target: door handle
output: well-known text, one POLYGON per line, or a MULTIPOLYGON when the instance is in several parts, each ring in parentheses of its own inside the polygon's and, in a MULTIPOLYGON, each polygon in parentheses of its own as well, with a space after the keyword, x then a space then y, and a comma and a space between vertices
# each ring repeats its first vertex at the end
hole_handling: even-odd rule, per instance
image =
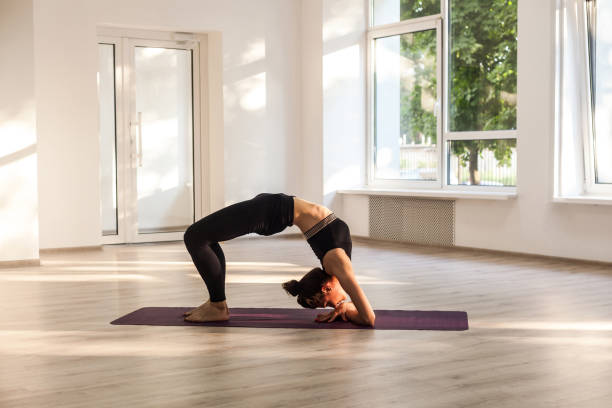
POLYGON ((130 122, 130 126, 137 126, 137 134, 136 138, 137 152, 136 154, 137 164, 138 167, 142 167, 142 112, 137 112, 137 120, 130 122))

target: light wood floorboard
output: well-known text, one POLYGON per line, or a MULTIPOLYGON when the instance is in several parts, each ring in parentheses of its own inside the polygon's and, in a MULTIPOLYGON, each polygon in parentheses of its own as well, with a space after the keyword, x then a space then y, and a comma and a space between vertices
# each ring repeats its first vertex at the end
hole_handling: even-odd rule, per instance
MULTIPOLYGON (((467 310, 471 329, 464 332, 422 331, 376 331, 178 327, 112 326, 108 322, 138 308, 148 306, 196 306, 205 299, 204 287, 182 243, 118 246, 79 251, 55 251, 41 255, 41 265, 0 270, 0 298, 4 307, 0 317, 0 407, 321 407, 612 407, 612 272, 610 266, 440 248, 416 247, 398 243, 356 242, 353 255, 355 271, 375 309, 467 310)), ((297 277, 318 264, 307 244, 298 238, 244 238, 222 244, 228 263, 227 293, 230 307, 297 307, 296 301, 281 290, 280 282, 297 277)))

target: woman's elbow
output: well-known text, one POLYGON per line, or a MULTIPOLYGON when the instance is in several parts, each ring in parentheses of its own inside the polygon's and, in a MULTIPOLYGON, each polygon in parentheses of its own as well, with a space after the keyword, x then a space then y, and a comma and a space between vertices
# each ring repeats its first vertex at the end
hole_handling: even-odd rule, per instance
POLYGON ((376 317, 374 313, 370 313, 372 314, 366 319, 366 324, 369 326, 374 327, 375 325, 375 321, 376 317))

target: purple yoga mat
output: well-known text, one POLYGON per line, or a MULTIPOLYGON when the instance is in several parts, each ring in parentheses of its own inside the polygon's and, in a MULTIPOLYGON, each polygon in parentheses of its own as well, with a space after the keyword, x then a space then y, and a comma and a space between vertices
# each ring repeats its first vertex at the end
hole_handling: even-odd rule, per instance
MULTIPOLYGON (((186 307, 145 307, 112 321, 112 325, 136 325, 236 327, 274 328, 334 329, 369 329, 369 327, 359 326, 349 322, 337 321, 330 323, 318 323, 314 321, 315 316, 325 310, 301 309, 257 308, 230 308, 230 320, 223 322, 192 323, 183 320, 183 313, 193 308, 186 307)), ((382 330, 450 330, 459 331, 468 329, 467 313, 462 311, 416 311, 394 310, 376 310, 376 320, 375 329, 382 330)))

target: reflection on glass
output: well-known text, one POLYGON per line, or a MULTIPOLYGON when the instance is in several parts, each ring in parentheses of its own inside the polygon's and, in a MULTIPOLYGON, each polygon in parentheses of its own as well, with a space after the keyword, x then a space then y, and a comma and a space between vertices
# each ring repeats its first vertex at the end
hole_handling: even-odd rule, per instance
POLYGON ((509 186, 516 186, 516 139, 494 139, 490 140, 453 140, 448 142, 448 184, 453 185, 509 186))
POLYGON ((612 183, 612 59, 612 35, 609 27, 605 22, 612 21, 612 2, 597 2, 597 20, 596 31, 595 101, 595 146, 596 184, 612 183))
POLYGON ((449 131, 476 131, 516 129, 517 35, 517 0, 450 0, 449 94, 449 131))
MULTIPOLYGON (((136 112, 141 112, 141 133, 142 157, 137 173, 138 231, 144 233, 183 231, 194 221, 193 168, 192 53, 188 50, 145 47, 136 47, 134 66, 136 101, 136 112)), ((137 136, 137 128, 132 130, 137 136)))
POLYGON ((436 30, 426 30, 412 33, 376 39, 374 46, 375 71, 374 109, 375 123, 374 127, 375 149, 375 177, 385 179, 436 180, 438 172, 437 121, 434 110, 437 97, 436 72, 436 51, 437 45, 436 30))
POLYGON ((373 25, 380 25, 399 22, 413 18, 435 15, 440 13, 440 0, 373 0, 373 25))
POLYGON ((117 235, 118 231, 117 208, 116 158, 115 93, 114 60, 114 44, 99 44, 98 90, 99 106, 99 127, 100 147, 101 201, 102 236, 117 235))

